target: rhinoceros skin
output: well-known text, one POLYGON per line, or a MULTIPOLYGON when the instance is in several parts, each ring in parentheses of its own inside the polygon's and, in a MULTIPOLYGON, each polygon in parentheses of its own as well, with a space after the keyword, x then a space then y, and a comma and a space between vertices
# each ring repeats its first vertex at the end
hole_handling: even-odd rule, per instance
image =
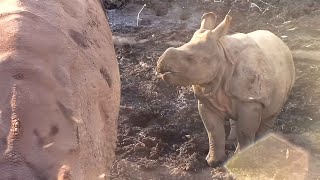
POLYGON ((231 35, 227 35, 231 20, 231 16, 227 15, 223 21, 216 27, 216 15, 211 12, 203 15, 201 23, 200 29, 195 32, 191 40, 180 47, 167 49, 158 60, 157 67, 157 71, 166 83, 176 85, 184 86, 193 85, 194 92, 198 100, 198 109, 208 134, 209 142, 209 152, 206 159, 209 165, 215 166, 224 161, 226 157, 225 150, 225 138, 224 121, 231 118, 231 132, 228 139, 231 140, 236 137, 238 141, 237 150, 241 150, 253 142, 258 138, 266 134, 273 125, 276 118, 286 101, 295 81, 295 69, 291 53, 289 49, 284 42, 275 35, 268 31, 264 30, 258 30, 247 34, 239 33, 231 35))
POLYGON ((14 179, 18 180, 63 179, 92 179, 107 178, 114 158, 114 151, 116 143, 117 122, 120 100, 120 84, 119 71, 113 44, 111 32, 100 0, 2 0, 0 4, 0 125, 0 180, 14 179))

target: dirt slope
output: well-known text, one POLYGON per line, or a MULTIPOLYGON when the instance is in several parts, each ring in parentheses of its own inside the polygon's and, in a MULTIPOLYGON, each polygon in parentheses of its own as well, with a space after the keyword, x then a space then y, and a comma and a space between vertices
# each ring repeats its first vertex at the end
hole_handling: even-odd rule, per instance
MULTIPOLYGON (((313 0, 302 1, 294 0, 272 0, 263 2, 258 0, 249 2, 241 1, 232 4, 230 0, 222 3, 180 0, 167 4, 168 14, 161 16, 156 16, 157 6, 146 6, 140 14, 139 27, 136 20, 138 12, 142 9, 142 4, 129 4, 122 8, 108 11, 109 21, 112 27, 116 49, 121 71, 122 89, 122 94, 117 153, 118 161, 114 164, 113 179, 233 179, 223 168, 210 169, 204 160, 208 150, 207 135, 197 111, 196 100, 190 88, 168 86, 155 76, 156 61, 165 49, 172 46, 178 46, 189 40, 195 30, 199 26, 200 18, 204 12, 212 11, 218 14, 220 21, 231 8, 230 14, 234 17, 231 32, 248 32, 259 29, 266 29, 273 32, 284 40, 290 47, 295 57, 296 75, 296 83, 288 101, 277 121, 274 131, 282 134, 292 142, 308 150, 314 158, 310 158, 310 176, 306 179, 315 179, 320 176, 320 157, 320 113, 319 109, 320 101, 320 57, 319 53, 320 41, 320 2, 313 0)), ((231 146, 227 151, 232 152, 231 146)))

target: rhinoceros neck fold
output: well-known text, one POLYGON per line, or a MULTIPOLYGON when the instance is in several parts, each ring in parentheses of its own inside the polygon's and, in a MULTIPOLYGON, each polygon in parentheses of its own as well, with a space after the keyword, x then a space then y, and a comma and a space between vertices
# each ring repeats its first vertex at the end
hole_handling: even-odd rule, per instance
POLYGON ((229 36, 224 36, 218 40, 218 45, 223 49, 223 53, 226 60, 229 63, 233 66, 237 63, 238 59, 240 53, 246 49, 246 46, 242 45, 241 41, 235 38, 233 38, 229 36))
POLYGON ((234 65, 234 59, 228 55, 227 51, 226 50, 226 49, 220 40, 219 39, 218 44, 221 48, 223 51, 223 55, 226 61, 233 65, 234 65))
POLYGON ((229 96, 227 85, 231 78, 235 68, 239 62, 240 60, 239 58, 241 54, 242 53, 246 50, 247 46, 243 45, 243 44, 240 40, 230 36, 225 36, 221 38, 220 38, 218 42, 219 46, 223 49, 223 55, 226 60, 225 61, 225 68, 226 66, 224 77, 223 89, 229 96))
POLYGON ((221 88, 221 84, 223 80, 223 76, 225 71, 225 67, 220 64, 222 63, 219 63, 219 68, 217 68, 218 70, 216 76, 209 82, 201 85, 199 86, 203 89, 203 93, 205 96, 209 96, 213 94, 217 91, 220 86, 221 88))

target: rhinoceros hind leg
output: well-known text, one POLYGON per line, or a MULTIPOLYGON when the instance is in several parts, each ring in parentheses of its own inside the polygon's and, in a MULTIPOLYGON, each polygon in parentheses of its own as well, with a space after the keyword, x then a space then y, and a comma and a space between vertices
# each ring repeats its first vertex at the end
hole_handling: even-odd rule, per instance
POLYGON ((259 103, 253 103, 241 102, 237 104, 237 106, 238 120, 236 124, 237 128, 238 144, 237 150, 241 150, 243 149, 247 146, 251 144, 255 141, 255 136, 260 126, 261 121, 262 105, 259 103))
POLYGON ((266 119, 262 119, 262 121, 258 130, 256 134, 256 136, 255 140, 258 140, 267 134, 268 134, 268 133, 272 128, 274 124, 277 117, 277 115, 273 115, 275 116, 272 116, 266 119))
POLYGON ((233 146, 237 144, 237 134, 236 125, 236 121, 231 119, 229 120, 230 124, 230 131, 229 135, 227 139, 227 145, 229 146, 233 146))

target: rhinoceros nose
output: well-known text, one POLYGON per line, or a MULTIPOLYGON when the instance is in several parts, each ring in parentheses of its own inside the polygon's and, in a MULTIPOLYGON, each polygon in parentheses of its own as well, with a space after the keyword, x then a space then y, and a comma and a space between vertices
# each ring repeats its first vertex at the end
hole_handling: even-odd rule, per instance
POLYGON ((157 62, 156 73, 157 73, 161 74, 169 71, 171 71, 169 70, 173 68, 170 66, 170 62, 169 62, 163 58, 160 57, 158 63, 157 62))
POLYGON ((162 54, 159 58, 157 62, 156 72, 159 73, 163 72, 165 68, 164 57, 165 54, 162 54))
POLYGON ((166 72, 166 68, 167 70, 166 66, 165 66, 161 63, 159 63, 156 68, 156 75, 162 74, 162 73, 166 72))
POLYGON ((159 58, 157 62, 157 66, 156 70, 158 73, 162 73, 168 71, 172 68, 170 64, 172 63, 172 60, 174 60, 176 55, 175 56, 176 52, 175 54, 175 48, 171 48, 173 47, 169 48, 168 48, 159 58))

